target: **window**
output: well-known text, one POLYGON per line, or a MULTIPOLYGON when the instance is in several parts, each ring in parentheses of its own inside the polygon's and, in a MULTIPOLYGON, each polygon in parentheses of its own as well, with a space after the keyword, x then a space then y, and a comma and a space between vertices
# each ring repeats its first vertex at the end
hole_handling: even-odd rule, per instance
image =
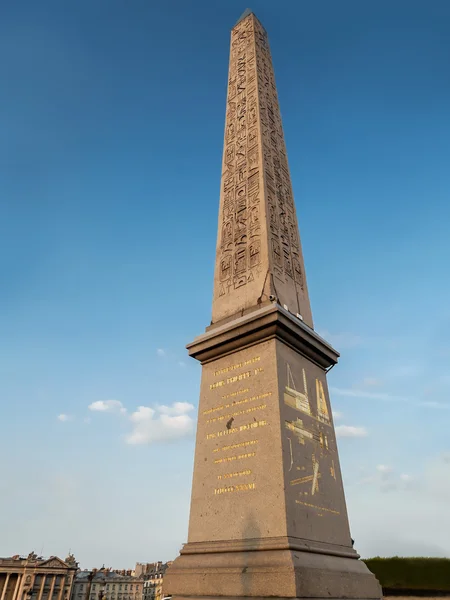
POLYGON ((131 591, 133 589, 133 585, 131 583, 130 588, 131 591))
POLYGON ((128 588, 128 586, 126 583, 125 585, 125 590, 129 589, 128 588))

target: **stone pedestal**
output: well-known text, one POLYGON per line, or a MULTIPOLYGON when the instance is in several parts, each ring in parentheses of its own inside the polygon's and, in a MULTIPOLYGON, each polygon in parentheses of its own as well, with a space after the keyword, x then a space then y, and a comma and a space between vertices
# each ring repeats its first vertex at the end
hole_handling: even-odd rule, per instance
POLYGON ((166 573, 164 589, 176 600, 199 598, 332 598, 373 599, 382 597, 380 586, 352 547, 326 380, 326 370, 336 363, 338 354, 308 326, 277 304, 270 303, 226 324, 212 329, 188 346, 190 354, 203 364, 188 543, 166 573))

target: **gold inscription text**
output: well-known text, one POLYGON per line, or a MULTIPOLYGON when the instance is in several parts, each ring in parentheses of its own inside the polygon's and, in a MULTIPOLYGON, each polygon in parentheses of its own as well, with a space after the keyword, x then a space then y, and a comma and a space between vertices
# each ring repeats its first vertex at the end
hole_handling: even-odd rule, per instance
POLYGON ((256 456, 256 452, 252 452, 243 454, 239 455, 236 455, 219 459, 214 460, 214 464, 220 464, 249 458, 254 457, 256 456))
POLYGON ((254 445, 258 444, 258 440, 249 440, 247 441, 238 443, 224 446, 220 448, 215 448, 213 451, 214 453, 222 451, 226 451, 235 449, 254 445))
POLYGON ((260 361, 261 357, 260 356, 256 356, 246 361, 241 362, 230 366, 230 367, 223 368, 218 370, 214 372, 214 376, 218 376, 229 372, 246 366, 260 361))
POLYGON ((227 473, 217 476, 218 480, 227 479, 234 477, 237 477, 249 475, 253 472, 252 471, 248 469, 237 472, 227 473))
POLYGON ((226 493, 239 492, 253 490, 257 487, 255 483, 248 483, 246 484, 239 484, 231 486, 220 488, 215 488, 214 493, 216 495, 218 495, 226 493))

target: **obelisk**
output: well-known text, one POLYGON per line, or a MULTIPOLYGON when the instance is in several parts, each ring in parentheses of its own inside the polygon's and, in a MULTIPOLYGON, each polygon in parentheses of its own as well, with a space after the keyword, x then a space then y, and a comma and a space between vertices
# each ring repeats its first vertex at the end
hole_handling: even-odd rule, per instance
POLYGON ((339 354, 314 331, 299 233, 267 33, 253 13, 247 10, 232 30, 212 316, 212 320, 205 333, 188 346, 189 354, 202 363, 202 374, 188 541, 165 576, 165 591, 175 600, 225 598, 335 598, 370 599, 381 598, 381 588, 352 546, 326 378, 327 370, 337 362, 339 354))

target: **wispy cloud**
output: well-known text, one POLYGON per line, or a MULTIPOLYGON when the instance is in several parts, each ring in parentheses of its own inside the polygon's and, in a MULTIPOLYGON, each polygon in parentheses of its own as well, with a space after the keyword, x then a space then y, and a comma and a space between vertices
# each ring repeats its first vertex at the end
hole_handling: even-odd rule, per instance
POLYGON ((406 473, 397 474, 391 465, 380 464, 375 467, 375 473, 365 477, 359 481, 359 485, 375 485, 380 491, 384 493, 396 491, 409 491, 417 488, 417 482, 414 477, 406 473))
POLYGON ((126 409, 120 401, 116 400, 100 400, 92 403, 88 406, 89 410, 96 412, 100 412, 117 413, 125 414, 127 412, 126 409))
POLYGON ((378 472, 386 474, 387 473, 392 473, 393 469, 392 467, 387 465, 380 464, 376 466, 376 469, 378 472))
POLYGON ((65 422, 72 420, 73 420, 73 417, 70 415, 63 413, 62 413, 57 416, 58 421, 65 422))
POLYGON ((338 349, 343 348, 353 348, 362 345, 362 339, 360 336, 347 332, 345 332, 334 334, 326 330, 317 331, 319 335, 330 344, 338 349))
POLYGON ((405 402, 417 406, 440 410, 450 410, 450 403, 446 403, 437 401, 420 401, 416 398, 399 396, 382 392, 371 392, 361 389, 345 388, 331 387, 330 392, 337 396, 353 398, 362 398, 387 402, 405 402))
POLYGON ((343 414, 339 411, 332 410, 333 420, 335 421, 340 420, 343 416, 343 414))
POLYGON ((331 387, 330 390, 334 395, 346 397, 363 398, 386 401, 407 402, 409 399, 405 397, 391 395, 387 393, 377 392, 370 392, 365 390, 346 388, 331 387))
POLYGON ((156 351, 156 354, 161 357, 165 357, 166 355, 166 351, 164 349, 160 348, 159 347, 156 351))
POLYGON ((374 377, 367 377, 363 380, 362 384, 363 386, 368 387, 377 387, 381 385, 382 383, 383 382, 379 379, 374 377))
POLYGON ((339 438, 363 438, 368 436, 368 432, 366 428, 359 426, 340 425, 335 428, 336 436, 339 438))
POLYGON ((135 445, 151 444, 157 442, 163 442, 175 440, 193 435, 195 428, 194 420, 188 413, 192 412, 195 408, 192 404, 185 402, 176 402, 170 406, 163 405, 156 407, 156 409, 146 406, 141 406, 129 416, 133 428, 131 433, 124 438, 128 444, 135 445))
POLYGON ((450 404, 448 403, 444 403, 436 401, 423 401, 418 403, 421 406, 429 408, 448 410, 450 409, 450 404))

